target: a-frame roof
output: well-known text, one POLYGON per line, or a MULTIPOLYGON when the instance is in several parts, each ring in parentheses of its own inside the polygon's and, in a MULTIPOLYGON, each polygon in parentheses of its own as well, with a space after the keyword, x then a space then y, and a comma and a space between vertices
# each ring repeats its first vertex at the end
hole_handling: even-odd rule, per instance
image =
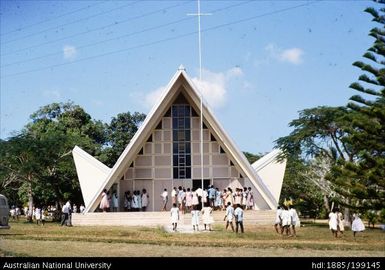
MULTIPOLYGON (((140 150, 143 144, 148 138, 154 128, 167 109, 171 106, 172 102, 182 89, 186 90, 183 92, 200 115, 200 93, 194 84, 183 69, 179 69, 175 74, 162 94, 162 96, 154 106, 128 145, 118 159, 116 163, 91 200, 89 205, 86 205, 85 212, 95 211, 98 205, 98 199, 104 188, 109 189, 115 181, 121 178, 132 161, 140 150)), ((275 209, 277 203, 272 194, 251 166, 245 156, 236 146, 232 139, 228 136, 207 105, 203 101, 203 118, 206 125, 215 132, 216 137, 222 142, 226 152, 232 157, 235 162, 235 166, 239 168, 246 174, 243 176, 248 178, 261 195, 263 200, 271 209, 275 209)))

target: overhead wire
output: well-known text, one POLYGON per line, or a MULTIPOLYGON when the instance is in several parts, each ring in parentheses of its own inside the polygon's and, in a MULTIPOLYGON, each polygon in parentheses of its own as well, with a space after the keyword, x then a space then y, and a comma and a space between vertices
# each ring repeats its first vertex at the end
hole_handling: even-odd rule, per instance
POLYGON ((107 14, 116 10, 118 10, 128 6, 131 6, 135 4, 140 2, 141 1, 137 1, 117 7, 101 12, 97 13, 87 17, 81 18, 71 22, 52 27, 33 33, 14 39, 3 42, 2 45, 8 44, 13 42, 17 41, 30 37, 52 30, 67 26, 73 24, 83 21, 99 16, 107 14))
MULTIPOLYGON (((165 42, 179 39, 199 33, 197 31, 193 31, 188 33, 183 34, 172 37, 162 39, 146 43, 145 43, 130 47, 108 52, 101 54, 83 58, 70 62, 65 63, 61 63, 40 68, 25 71, 11 74, 0 77, 2 78, 11 77, 25 74, 40 71, 54 68, 58 67, 77 63, 97 58, 129 51, 135 49, 146 47, 165 42)), ((237 20, 227 23, 221 24, 211 27, 203 29, 202 32, 206 32, 211 31, 233 25, 242 23, 256 19, 292 10, 313 4, 323 0, 319 0, 310 2, 286 8, 280 9, 265 13, 237 20)))
MULTIPOLYGON (((133 32, 116 37, 104 40, 98 42, 94 42, 81 46, 77 47, 77 49, 82 49, 95 46, 112 41, 117 40, 131 36, 162 28, 172 25, 180 23, 184 21, 191 20, 194 18, 190 17, 185 17, 181 19, 180 19, 160 25, 151 27, 138 31, 133 32)), ((55 52, 36 57, 31 58, 18 61, 2 65, 1 66, 2 68, 18 64, 25 63, 49 57, 56 55, 62 54, 62 51, 59 51, 55 52)), ((216 12, 216 13, 232 8, 246 4, 247 4, 253 1, 247 1, 243 2, 232 5, 226 7, 213 10, 210 12, 216 12)))
POLYGON ((104 3, 105 2, 99 2, 93 5, 88 5, 85 7, 80 8, 75 10, 58 15, 52 18, 35 23, 20 27, 19 27, 15 29, 4 33, 0 33, 0 37, 8 35, 15 32, 19 32, 32 27, 58 19, 66 16, 71 15, 80 11, 91 8, 104 3))
MULTIPOLYGON (((41 43, 31 46, 23 48, 10 52, 2 54, 0 55, 3 56, 13 54, 27 50, 38 48, 45 45, 54 43, 60 41, 75 37, 88 34, 96 31, 103 30, 107 28, 117 26, 127 22, 142 18, 161 12, 165 10, 168 10, 188 3, 187 1, 182 3, 184 4, 179 3, 165 8, 157 9, 157 10, 146 13, 140 15, 134 16, 124 20, 118 21, 99 27, 85 31, 74 34, 57 39, 41 43)), ((192 1, 194 0, 190 0, 188 1, 192 1)))

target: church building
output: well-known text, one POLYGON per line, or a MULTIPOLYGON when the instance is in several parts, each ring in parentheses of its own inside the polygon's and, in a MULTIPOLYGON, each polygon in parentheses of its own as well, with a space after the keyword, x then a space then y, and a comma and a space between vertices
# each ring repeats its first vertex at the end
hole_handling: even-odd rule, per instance
MULTIPOLYGON (((73 150, 73 155, 85 205, 85 213, 98 211, 102 193, 104 189, 117 192, 119 201, 119 211, 124 211, 124 192, 146 189, 149 199, 149 205, 146 211, 160 211, 162 204, 161 194, 166 188, 170 195, 172 187, 183 187, 193 189, 201 187, 203 182, 204 188, 212 185, 220 190, 229 187, 236 188, 251 187, 254 197, 254 209, 261 210, 269 210, 276 209, 280 194, 286 165, 286 161, 278 161, 279 150, 275 150, 251 165, 243 154, 225 131, 205 102, 202 106, 203 124, 203 178, 201 161, 202 157, 201 148, 201 99, 200 92, 189 77, 184 69, 180 68, 173 77, 160 98, 139 128, 137 132, 120 156, 113 168, 109 168, 94 158, 77 146, 73 150)), ((255 123, 245 120, 244 132, 247 132, 248 126, 255 123)), ((172 206, 169 199, 168 210, 172 206)))

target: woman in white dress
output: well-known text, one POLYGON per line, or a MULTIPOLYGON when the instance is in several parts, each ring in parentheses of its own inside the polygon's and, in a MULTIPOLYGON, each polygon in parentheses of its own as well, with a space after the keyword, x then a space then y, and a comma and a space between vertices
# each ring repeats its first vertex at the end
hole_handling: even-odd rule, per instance
POLYGON ((193 228, 194 232, 195 230, 199 231, 199 215, 200 211, 198 209, 197 211, 197 206, 195 205, 193 205, 193 210, 191 212, 192 217, 191 218, 193 228))
POLYGON ((104 211, 102 212, 107 212, 107 210, 110 206, 108 199, 107 192, 107 191, 108 190, 104 189, 101 195, 102 197, 101 202, 99 207, 104 211))
POLYGON ((336 211, 336 209, 333 209, 331 213, 329 215, 329 227, 331 231, 333 236, 338 237, 338 217, 336 211))
POLYGON ((204 223, 204 227, 205 231, 207 226, 208 227, 210 232, 212 230, 211 225, 212 223, 213 225, 214 221, 212 214, 213 210, 210 206, 206 206, 201 210, 203 222, 204 223))
POLYGON ((354 238, 357 232, 361 232, 365 230, 365 226, 361 219, 360 218, 358 214, 353 214, 353 217, 352 228, 354 238))
POLYGON ((142 203, 141 205, 142 211, 146 211, 147 208, 149 204, 149 195, 147 193, 146 189, 143 189, 142 192, 141 199, 142 203))
POLYGON ((336 211, 337 213, 338 229, 338 230, 340 233, 342 235, 344 231, 344 220, 343 215, 337 207, 336 211))
POLYGON ((282 220, 281 218, 282 210, 280 206, 277 207, 277 208, 275 221, 274 226, 275 229, 278 234, 281 234, 282 230, 282 220))
POLYGON ((284 230, 286 232, 286 236, 292 235, 291 234, 290 230, 291 220, 291 216, 287 206, 283 206, 283 209, 281 213, 282 226, 281 230, 281 234, 283 234, 284 230))
POLYGON ((173 231, 176 231, 177 227, 177 224, 179 220, 179 209, 176 204, 175 202, 173 205, 173 206, 170 211, 171 217, 171 222, 173 227, 173 231))

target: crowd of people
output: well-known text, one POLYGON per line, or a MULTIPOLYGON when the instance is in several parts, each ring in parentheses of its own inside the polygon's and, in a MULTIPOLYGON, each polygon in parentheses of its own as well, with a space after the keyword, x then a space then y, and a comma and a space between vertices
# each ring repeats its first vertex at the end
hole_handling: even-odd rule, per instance
MULTIPOLYGON (((135 212, 142 211, 146 211, 148 206, 150 202, 150 199, 146 189, 142 189, 142 191, 136 190, 131 194, 129 190, 124 193, 124 211, 131 211, 135 212)), ((109 192, 105 188, 101 195, 102 198, 99 207, 103 212, 117 212, 119 209, 119 201, 117 191, 113 191, 111 196, 109 196, 109 192)))
MULTIPOLYGON (((212 185, 207 189, 195 189, 185 188, 181 186, 172 188, 170 196, 166 188, 160 195, 162 199, 161 211, 167 211, 167 206, 170 197, 172 207, 170 210, 172 229, 176 232, 180 214, 191 213, 192 229, 198 232, 201 219, 205 230, 211 231, 214 221, 212 213, 216 210, 221 210, 225 211, 224 221, 226 230, 230 227, 233 232, 244 232, 243 219, 244 221, 244 210, 253 209, 254 203, 254 198, 253 193, 250 187, 238 188, 234 191, 229 187, 221 191, 212 185)), ((276 215, 274 226, 276 233, 289 237, 296 237, 296 227, 300 226, 300 221, 299 216, 292 203, 286 201, 283 205, 277 207, 276 215)), ((23 213, 27 219, 42 225, 57 209, 53 206, 44 207, 34 206, 31 212, 27 206, 22 209, 16 206, 12 206, 10 210, 10 215, 13 220, 18 220, 23 213)), ((124 207, 125 211, 146 211, 150 198, 145 188, 141 191, 137 190, 132 193, 129 191, 124 192, 124 207)), ((343 236, 345 229, 344 220, 344 216, 338 208, 333 208, 328 217, 328 224, 333 237, 337 238, 343 236)), ((63 206, 61 210, 61 225, 72 226, 71 218, 73 213, 84 213, 85 207, 81 204, 79 208, 68 200, 63 206)), ((117 192, 113 191, 111 197, 105 188, 101 194, 102 198, 99 207, 103 212, 112 211, 118 211, 118 199, 117 192)), ((353 214, 351 228, 355 238, 357 233, 365 230, 365 226, 358 214, 353 214)))
MULTIPOLYGON (((12 206, 10 210, 10 216, 12 220, 18 221, 21 215, 25 216, 25 219, 35 223, 38 225, 44 225, 46 221, 54 219, 54 216, 57 211, 56 207, 52 205, 46 206, 34 205, 30 211, 28 206, 21 208, 16 206, 12 206)), ((71 206, 70 201, 63 205, 61 211, 62 215, 61 220, 61 224, 64 225, 64 224, 69 225, 71 224, 70 217, 71 213, 82 213, 85 209, 84 205, 80 205, 79 210, 76 205, 71 206)))
MULTIPOLYGON (((332 235, 336 238, 341 237, 343 234, 345 230, 344 220, 342 212, 340 212, 339 208, 333 208, 329 215, 329 228, 331 231, 332 235)), ((365 228, 364 224, 358 214, 353 214, 353 218, 351 226, 351 228, 354 237, 356 236, 357 232, 361 232, 365 230, 365 228)))
MULTIPOLYGON (((160 207, 160 211, 168 211, 167 207, 170 202, 170 205, 176 204, 180 211, 185 212, 191 212, 195 206, 199 210, 201 210, 202 204, 209 204, 213 210, 225 210, 228 203, 235 204, 240 204, 245 209, 253 209, 254 203, 254 196, 251 187, 236 188, 234 192, 230 186, 222 191, 212 185, 207 189, 203 189, 199 188, 195 189, 186 188, 181 186, 175 187, 171 190, 171 193, 165 188, 160 195, 162 202, 160 207)), ((128 190, 124 193, 124 211, 134 212, 139 211, 146 211, 150 202, 150 198, 146 189, 132 191, 128 190)), ((99 207, 100 210, 104 212, 116 212, 119 208, 119 199, 116 191, 109 192, 105 188, 101 194, 101 201, 99 207)))
POLYGON ((276 217, 274 225, 276 232, 282 235, 286 235, 288 237, 296 237, 296 226, 300 226, 300 221, 299 216, 296 210, 293 205, 285 205, 281 206, 277 207, 276 217))
MULTIPOLYGON (((201 210, 198 210, 196 205, 193 206, 191 212, 191 223, 193 231, 199 231, 199 226, 202 220, 203 225, 205 230, 212 231, 212 225, 214 222, 213 213, 213 209, 207 201, 201 210)), ((239 231, 244 234, 244 228, 243 224, 244 216, 244 210, 240 204, 235 204, 235 210, 233 206, 229 201, 226 208, 225 216, 223 220, 226 222, 226 231, 230 225, 232 231, 238 233, 239 231), (234 221, 236 227, 234 230, 234 221)), ((180 209, 175 202, 170 210, 171 222, 173 231, 177 231, 177 226, 180 219, 180 209)))
POLYGON ((170 196, 166 187, 160 195, 163 203, 160 209, 162 211, 167 211, 167 205, 170 197, 172 205, 176 204, 179 209, 182 213, 186 212, 190 212, 194 210, 194 208, 201 210, 201 206, 207 204, 214 210, 225 210, 229 202, 232 205, 241 205, 245 209, 253 209, 254 205, 254 196, 251 187, 236 188, 234 192, 230 186, 222 191, 212 185, 207 189, 203 189, 199 188, 195 189, 185 188, 181 186, 172 188, 170 196))
MULTIPOLYGON (((171 220, 173 231, 177 231, 177 226, 180 214, 190 213, 193 231, 199 231, 200 220, 201 219, 205 230, 211 231, 214 220, 212 214, 214 210, 221 210, 225 211, 224 221, 226 222, 226 230, 230 227, 234 233, 244 232, 243 220, 244 216, 244 210, 253 209, 254 205, 254 196, 251 187, 236 188, 234 192, 230 186, 222 191, 212 185, 207 189, 203 189, 199 188, 195 189, 186 188, 179 186, 178 188, 174 187, 171 191, 170 197, 172 206, 170 210, 171 220)), ((162 202, 161 211, 167 211, 167 206, 169 199, 169 194, 166 188, 161 194, 162 202)))

